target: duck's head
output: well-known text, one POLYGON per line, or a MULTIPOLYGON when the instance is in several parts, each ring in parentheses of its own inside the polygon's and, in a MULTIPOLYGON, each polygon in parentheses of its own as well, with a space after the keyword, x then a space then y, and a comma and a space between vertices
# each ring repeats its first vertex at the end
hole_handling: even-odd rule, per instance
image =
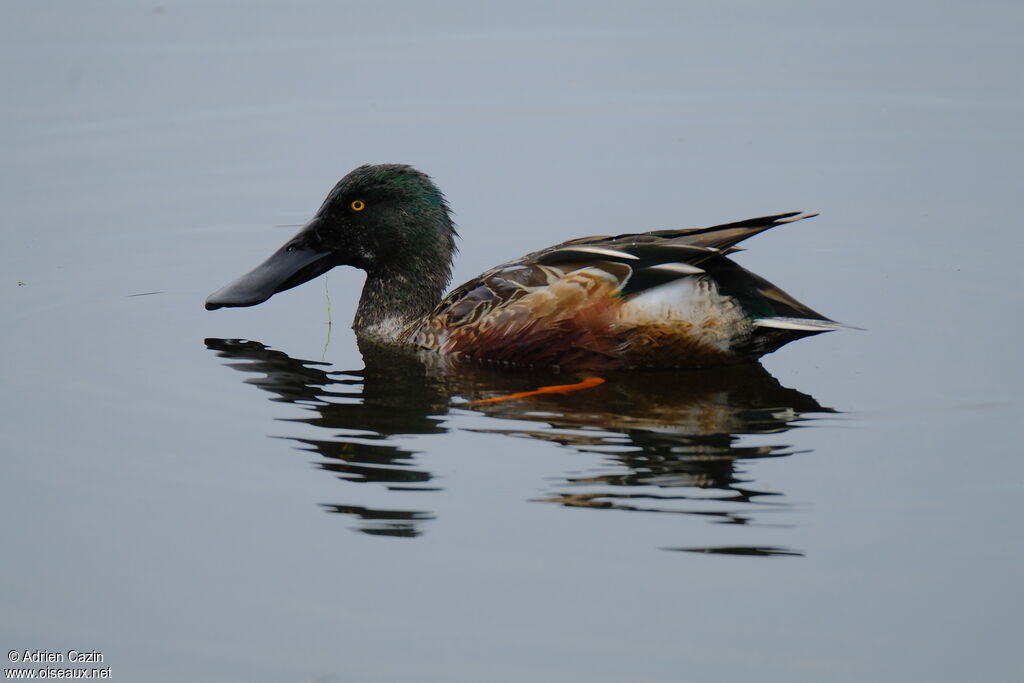
POLYGON ((291 239, 260 265, 209 296, 206 302, 206 309, 253 306, 262 303, 275 294, 308 281, 339 265, 353 266, 367 271, 369 279, 412 284, 438 298, 448 282, 456 234, 443 195, 427 175, 406 164, 362 165, 341 179, 330 192, 315 216, 291 239))

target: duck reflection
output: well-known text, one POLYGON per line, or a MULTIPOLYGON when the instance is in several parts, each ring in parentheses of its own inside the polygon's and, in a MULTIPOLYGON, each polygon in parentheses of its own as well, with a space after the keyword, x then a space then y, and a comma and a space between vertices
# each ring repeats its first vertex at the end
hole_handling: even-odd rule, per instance
MULTIPOLYGON (((760 364, 673 373, 625 373, 606 376, 606 384, 567 395, 540 395, 494 403, 477 403, 473 401, 570 381, 564 375, 536 372, 521 373, 450 362, 438 356, 360 342, 365 368, 358 370, 335 370, 329 363, 296 359, 253 340, 207 339, 205 343, 233 368, 254 375, 245 381, 274 395, 273 400, 304 406, 310 415, 293 420, 325 429, 323 439, 288 437, 322 458, 316 465, 349 482, 379 484, 392 491, 438 491, 433 475, 416 462, 416 451, 392 436, 443 434, 451 411, 470 410, 500 419, 500 427, 474 430, 520 438, 545 440, 599 456, 597 467, 585 475, 563 476, 535 500, 571 507, 656 512, 704 516, 722 524, 752 524, 755 515, 770 509, 779 492, 760 490, 742 477, 743 461, 793 454, 786 445, 751 445, 748 435, 786 432, 813 414, 833 412, 804 393, 783 387, 760 364)), ((362 533, 416 537, 433 513, 414 509, 379 509, 342 503, 323 505, 329 511, 354 516, 362 533)), ((672 549, 729 554, 766 555, 799 554, 783 548, 729 546, 672 549)))

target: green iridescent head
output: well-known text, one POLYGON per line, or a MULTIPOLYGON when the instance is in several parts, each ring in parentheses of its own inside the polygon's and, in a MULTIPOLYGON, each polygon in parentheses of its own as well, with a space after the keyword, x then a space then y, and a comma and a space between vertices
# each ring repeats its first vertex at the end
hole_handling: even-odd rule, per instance
POLYGON ((368 286, 383 280, 389 287, 377 286, 402 302, 420 301, 426 292, 436 302, 449 280, 457 235, 443 194, 427 175, 410 166, 401 164, 361 165, 341 179, 332 189, 316 214, 294 237, 261 265, 209 297, 206 303, 208 309, 257 305, 275 294, 301 284, 339 265, 350 265, 368 272, 368 286))

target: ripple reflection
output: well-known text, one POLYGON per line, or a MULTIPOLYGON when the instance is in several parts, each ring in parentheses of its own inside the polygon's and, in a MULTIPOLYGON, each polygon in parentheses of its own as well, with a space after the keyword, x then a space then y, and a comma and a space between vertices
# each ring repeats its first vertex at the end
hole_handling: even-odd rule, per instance
MULTIPOLYGON (((518 373, 448 362, 435 356, 361 343, 365 368, 339 371, 326 362, 296 359, 253 340, 207 339, 205 344, 235 369, 255 376, 244 381, 274 395, 271 400, 299 405, 309 416, 288 419, 326 430, 323 438, 284 437, 322 458, 315 465, 349 483, 374 484, 398 492, 438 491, 433 474, 416 461, 417 451, 393 437, 447 433, 446 419, 453 410, 470 410, 499 419, 494 427, 474 431, 552 442, 595 456, 586 472, 559 476, 532 500, 569 507, 695 515, 723 524, 759 524, 774 509, 785 508, 781 492, 762 489, 745 477, 742 462, 793 455, 791 446, 750 444, 750 435, 781 434, 818 414, 834 412, 804 393, 784 387, 760 365, 673 373, 625 373, 607 376, 605 385, 566 395, 542 395, 498 403, 473 404, 469 401, 567 382, 566 376, 534 372, 518 373)), ((323 509, 355 518, 358 530, 366 534, 417 537, 434 515, 430 510, 373 508, 349 503, 329 503, 323 509)), ((674 547, 667 550, 737 555, 770 556, 801 555, 785 548, 723 546, 703 548, 674 547)), ((412 503, 417 497, 402 495, 402 502, 412 503)))

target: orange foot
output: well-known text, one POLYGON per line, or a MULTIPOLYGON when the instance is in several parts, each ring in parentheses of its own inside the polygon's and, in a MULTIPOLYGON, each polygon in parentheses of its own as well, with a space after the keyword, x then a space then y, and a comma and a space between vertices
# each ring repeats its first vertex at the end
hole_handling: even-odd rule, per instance
POLYGON ((535 390, 524 392, 520 392, 508 395, 472 401, 468 403, 472 405, 501 402, 516 399, 545 394, 564 394, 579 390, 590 388, 605 383, 604 379, 597 377, 592 377, 575 384, 545 386, 535 390))

